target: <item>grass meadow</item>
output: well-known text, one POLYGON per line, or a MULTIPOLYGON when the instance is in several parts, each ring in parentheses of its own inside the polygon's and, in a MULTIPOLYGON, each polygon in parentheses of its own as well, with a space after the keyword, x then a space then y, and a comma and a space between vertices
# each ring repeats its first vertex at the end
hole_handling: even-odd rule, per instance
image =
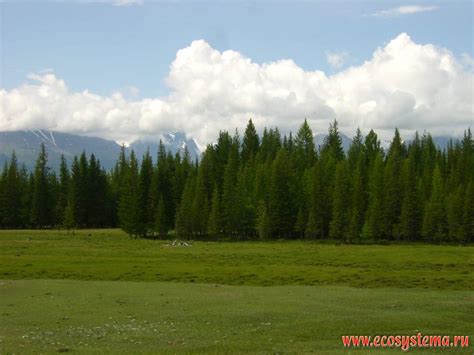
MULTIPOLYGON (((72 235, 52 230, 34 231, 0 231, 0 353, 171 353, 347 353, 341 342, 341 335, 355 334, 370 335, 383 334, 404 335, 423 334, 474 335, 474 247, 444 246, 417 244, 371 245, 340 245, 302 241, 236 242, 190 242, 190 246, 171 246, 169 241, 131 239, 119 230, 81 230, 72 235)), ((394 349, 371 349, 370 353, 402 351, 394 349)), ((363 353, 368 351, 351 348, 351 352, 363 353)), ((448 351, 433 348, 432 352, 448 351)), ((472 353, 472 346, 464 351, 472 353)), ((447 349, 455 353, 461 349, 447 349)))

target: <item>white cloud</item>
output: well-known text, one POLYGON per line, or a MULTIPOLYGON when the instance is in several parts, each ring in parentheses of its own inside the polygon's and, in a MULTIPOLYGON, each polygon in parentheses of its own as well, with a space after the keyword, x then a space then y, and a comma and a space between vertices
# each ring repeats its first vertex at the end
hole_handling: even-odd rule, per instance
POLYGON ((341 68, 345 63, 349 57, 349 54, 346 52, 326 52, 326 58, 328 63, 334 68, 341 68))
POLYGON ((461 56, 461 60, 464 65, 472 70, 474 70, 474 58, 470 55, 466 53, 463 53, 461 56))
POLYGON ((424 12, 434 11, 439 9, 439 7, 437 6, 407 5, 403 6, 401 6, 373 13, 372 16, 379 16, 386 17, 406 15, 414 14, 424 12))
MULTIPOLYGON (((144 1, 142 0, 74 0, 74 2, 81 4, 92 4, 96 3, 101 4, 108 4, 114 6, 123 7, 135 5, 143 5, 144 1)), ((62 1, 66 2, 71 0, 56 0, 60 2, 62 1)))
POLYGON ((94 3, 107 3, 116 6, 122 7, 134 5, 141 5, 143 4, 143 0, 77 0, 81 2, 94 3))
POLYGON ((143 4, 143 1, 141 0, 112 0, 111 3, 115 6, 124 6, 135 5, 139 5, 143 4))
POLYGON ((121 6, 136 5, 142 5, 143 3, 143 1, 141 0, 114 0, 113 3, 117 6, 121 6))
POLYGON ((249 118, 253 118, 257 128, 278 125, 283 131, 296 130, 306 116, 316 133, 326 132, 330 120, 337 118, 343 131, 352 135, 358 125, 364 132, 373 127, 385 138, 391 137, 396 126, 406 135, 414 131, 426 129, 435 134, 461 134, 474 120, 473 72, 448 50, 430 44, 422 45, 416 43, 404 32, 375 52, 371 58, 359 66, 354 66, 330 76, 321 71, 305 71, 289 59, 260 64, 255 63, 240 53, 231 50, 219 52, 202 40, 192 42, 190 46, 178 51, 167 78, 170 94, 163 98, 128 99, 126 94, 118 93, 108 96, 100 96, 88 91, 72 92, 63 80, 50 73, 29 75, 31 81, 11 90, 0 90, 0 130, 46 129, 92 135, 128 142, 140 137, 156 137, 163 132, 182 131, 196 138, 200 146, 213 141, 221 129, 233 131, 235 127, 244 128, 249 118))

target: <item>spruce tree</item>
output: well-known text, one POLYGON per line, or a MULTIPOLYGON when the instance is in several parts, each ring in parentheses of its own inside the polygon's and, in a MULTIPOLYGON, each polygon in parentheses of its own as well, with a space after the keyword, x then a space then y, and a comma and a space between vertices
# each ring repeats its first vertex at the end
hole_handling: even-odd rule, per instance
POLYGON ((72 230, 75 226, 75 215, 74 217, 75 208, 73 204, 74 202, 72 196, 70 196, 67 200, 66 206, 64 210, 63 217, 63 227, 67 230, 67 234, 69 234, 71 228, 72 230))
POLYGON ((468 242, 474 242, 474 183, 472 177, 466 188, 466 191, 464 195, 463 218, 464 233, 465 237, 468 242))
POLYGON ((241 157, 242 155, 242 161, 245 162, 255 158, 258 152, 260 143, 259 138, 254 125, 251 119, 250 119, 246 128, 243 139, 241 157))
MULTIPOLYGON (((172 229, 175 221, 175 216, 176 206, 179 202, 187 178, 189 173, 190 165, 189 155, 185 148, 185 155, 182 160, 177 156, 178 163, 179 167, 177 171, 173 174, 171 159, 168 158, 165 147, 162 141, 160 140, 158 149, 157 164, 153 178, 153 181, 149 191, 149 200, 147 200, 143 194, 144 204, 149 204, 150 214, 143 218, 151 218, 155 213, 159 205, 159 198, 162 197, 164 205, 163 207, 165 215, 162 227, 166 232, 172 229)), ((150 170, 150 161, 148 161, 145 169, 150 170)), ((144 185, 149 183, 144 181, 144 185)))
POLYGON ((307 221, 306 220, 305 214, 302 208, 300 208, 298 212, 296 220, 294 229, 297 234, 299 238, 303 238, 304 234, 305 234, 307 221))
POLYGON ((400 239, 400 217, 403 198, 402 178, 401 174, 402 168, 402 163, 404 156, 404 147, 398 129, 396 129, 395 134, 390 146, 385 167, 384 176, 385 183, 383 209, 383 228, 382 235, 390 239, 400 239))
POLYGON ((466 237, 463 222, 464 196, 465 191, 462 185, 459 185, 456 190, 452 191, 449 195, 447 200, 446 209, 446 214, 448 226, 448 233, 449 241, 460 243, 465 242, 466 237))
POLYGON ((348 219, 349 225, 346 232, 346 240, 350 242, 356 241, 360 238, 364 221, 364 218, 366 210, 366 190, 364 174, 365 164, 363 155, 361 155, 355 170, 352 175, 350 199, 350 207, 348 213, 348 219))
POLYGON ((421 206, 420 200, 416 170, 416 165, 415 156, 411 155, 404 161, 402 175, 403 191, 404 189, 400 218, 400 228, 399 230, 401 238, 405 240, 418 240, 420 235, 421 224, 420 204, 421 206))
POLYGON ((152 194, 153 165, 152 159, 148 150, 145 154, 142 159, 140 171, 139 176, 139 193, 140 219, 140 223, 143 227, 143 236, 147 236, 154 229, 155 217, 153 213, 152 194))
POLYGON ((21 218, 22 202, 22 183, 15 152, 13 150, 10 161, 8 166, 5 165, 3 181, 3 199, 2 197, 3 207, 1 210, 3 216, 2 221, 5 227, 12 228, 17 228, 21 226, 22 222, 21 218))
POLYGON ((203 174, 203 170, 199 168, 198 175, 196 181, 196 185, 192 205, 192 210, 191 217, 193 222, 192 226, 193 232, 198 238, 203 238, 207 233, 207 224, 209 216, 209 205, 207 193, 206 188, 206 183, 203 174))
POLYGON ((373 130, 370 130, 370 131, 365 138, 364 143, 364 149, 366 153, 367 162, 367 166, 371 169, 373 165, 377 156, 382 155, 382 157, 384 153, 377 135, 373 130))
POLYGON ((433 175, 432 182, 432 191, 431 196, 427 204, 424 217, 422 234, 425 240, 441 242, 444 238, 446 234, 446 225, 445 202, 443 185, 443 181, 439 165, 436 165, 433 175))
POLYGON ((167 235, 168 229, 167 218, 165 208, 165 203, 162 195, 160 194, 157 205, 155 206, 154 227, 154 231, 156 231, 159 237, 163 237, 167 235))
POLYGON ((270 222, 271 234, 275 237, 290 237, 292 234, 296 216, 294 210, 293 197, 290 190, 289 181, 291 180, 290 171, 288 163, 288 152, 283 148, 281 148, 273 163, 271 172, 270 189, 268 207, 268 217, 270 222))
POLYGON ((68 204, 70 186, 70 174, 65 157, 61 154, 61 159, 59 171, 59 176, 60 184, 58 202, 58 208, 63 214, 68 204))
POLYGON ((320 167, 324 166, 324 161, 322 158, 312 169, 310 185, 308 189, 310 194, 309 203, 309 210, 308 219, 305 231, 305 237, 309 239, 324 238, 326 235, 326 231, 325 226, 328 222, 329 216, 328 206, 327 202, 329 197, 329 192, 326 188, 324 176, 324 170, 320 167))
POLYGON ((32 201, 31 212, 31 221, 33 225, 40 228, 51 225, 52 219, 52 206, 51 201, 52 201, 50 184, 49 173, 49 168, 47 164, 48 158, 44 144, 41 144, 39 155, 36 161, 34 172, 32 201))
POLYGON ((222 224, 225 232, 229 237, 236 233, 239 228, 240 219, 239 218, 240 207, 238 199, 237 182, 237 176, 239 168, 238 149, 238 145, 233 144, 229 154, 229 158, 226 168, 225 166, 222 199, 222 224))
POLYGON ((295 148, 297 156, 298 162, 298 166, 302 171, 306 168, 311 167, 314 163, 316 159, 316 154, 313 135, 312 131, 308 124, 306 118, 303 123, 300 127, 295 138, 295 148))
POLYGON ((375 158, 369 180, 369 193, 368 206, 362 233, 363 240, 375 240, 382 239, 383 225, 383 212, 384 180, 384 173, 383 158, 380 152, 375 158))
POLYGON ((353 172, 356 168, 359 161, 365 154, 365 148, 362 134, 359 128, 357 128, 356 134, 353 138, 347 154, 348 168, 349 172, 353 172))
POLYGON ((195 190, 195 176, 192 176, 187 179, 183 192, 179 208, 176 215, 176 226, 175 228, 177 237, 182 238, 188 238, 192 237, 193 233, 193 198, 195 190))
POLYGON ((324 143, 322 149, 322 154, 326 153, 332 156, 333 159, 337 162, 343 160, 345 156, 344 151, 342 144, 342 139, 340 133, 338 129, 338 123, 336 119, 330 125, 329 129, 328 134, 325 138, 324 143))
POLYGON ((332 219, 330 225, 329 236, 333 239, 344 239, 347 231, 348 213, 348 208, 350 201, 350 186, 348 176, 346 161, 343 161, 338 164, 336 169, 335 184, 333 196, 333 204, 332 219))
POLYGON ((124 182, 121 189, 118 214, 119 218, 120 228, 122 229, 132 237, 137 237, 143 234, 144 226, 141 222, 140 207, 139 184, 139 180, 138 163, 134 151, 131 151, 129 163, 124 172, 124 182))
POLYGON ((258 209, 257 228, 259 238, 265 240, 265 239, 269 239, 271 235, 271 227, 266 206, 264 202, 262 201, 261 201, 258 209))
POLYGON ((87 226, 96 227, 103 227, 106 223, 106 207, 107 177, 101 166, 100 161, 95 158, 94 154, 91 154, 87 168, 86 183, 87 184, 84 189, 87 195, 86 207, 89 211, 86 222, 87 226))
POLYGON ((211 207, 209 215, 209 219, 207 225, 207 233, 210 237, 214 238, 218 238, 220 235, 222 230, 221 213, 221 208, 220 201, 219 192, 216 185, 212 195, 211 207))

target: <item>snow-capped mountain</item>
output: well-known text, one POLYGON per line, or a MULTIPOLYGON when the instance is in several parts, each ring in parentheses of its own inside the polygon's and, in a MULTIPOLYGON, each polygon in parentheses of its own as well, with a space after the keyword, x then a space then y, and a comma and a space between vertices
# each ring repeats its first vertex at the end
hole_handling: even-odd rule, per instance
MULTIPOLYGON (((28 169, 33 168, 38 155, 40 144, 44 143, 48 153, 49 165, 54 169, 58 169, 61 155, 65 156, 68 162, 71 162, 74 156, 79 155, 85 150, 88 156, 93 153, 100 161, 103 167, 108 170, 115 165, 121 146, 116 142, 104 139, 43 130, 15 131, 10 132, 0 131, 0 170, 9 159, 14 149, 20 164, 25 164, 28 169)), ((181 132, 163 134, 156 139, 148 139, 135 141, 126 148, 128 152, 133 148, 139 160, 148 149, 155 161, 160 139, 162 140, 166 148, 174 154, 178 152, 182 154, 186 147, 193 161, 201 155, 200 149, 193 138, 187 138, 185 134, 181 132)), ((451 137, 433 137, 434 143, 441 149, 445 149, 451 137)), ((343 149, 347 152, 352 139, 341 133, 343 149)), ((314 138, 316 147, 319 148, 324 142, 325 134, 317 134, 314 138)))
MULTIPOLYGON (((316 134, 314 137, 314 141, 316 149, 319 149, 324 143, 325 137, 326 139, 327 134, 316 134)), ((345 135, 341 133, 340 133, 343 149, 347 152, 349 148, 352 141, 352 139, 345 135)))
MULTIPOLYGON (((199 157, 201 153, 194 139, 188 139, 184 133, 180 132, 173 133, 167 133, 162 135, 161 139, 166 148, 174 154, 178 152, 183 155, 186 147, 188 151, 192 160, 194 160, 199 157)), ((133 143, 129 147, 129 149, 133 149, 139 158, 144 155, 148 149, 154 159, 159 146, 159 141, 153 140, 147 140, 139 140, 133 143)))
MULTIPOLYGON (((65 156, 69 163, 75 155, 80 155, 84 150, 88 156, 93 153, 100 161, 103 167, 108 170, 114 166, 120 150, 120 145, 113 141, 100 138, 77 135, 43 130, 35 130, 33 131, 22 131, 0 132, 0 163, 3 167, 4 162, 8 160, 14 150, 20 164, 25 164, 28 169, 32 169, 36 161, 41 143, 44 143, 48 154, 49 165, 56 170, 59 166, 61 154, 65 156)), ((200 155, 200 151, 193 139, 187 139, 184 133, 179 132, 171 134, 164 134, 162 140, 167 149, 174 153, 179 152, 183 152, 186 146, 193 160, 200 155)), ((138 141, 131 144, 127 149, 129 152, 133 148, 139 158, 149 149, 153 157, 156 157, 159 141, 153 141, 138 141)))

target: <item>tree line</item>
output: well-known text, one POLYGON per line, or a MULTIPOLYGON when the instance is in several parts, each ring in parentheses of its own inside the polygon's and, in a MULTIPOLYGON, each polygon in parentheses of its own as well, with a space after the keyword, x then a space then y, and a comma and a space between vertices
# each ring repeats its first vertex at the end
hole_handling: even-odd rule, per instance
POLYGON ((58 173, 48 168, 46 148, 42 145, 33 172, 19 166, 14 153, 3 168, 0 180, 0 228, 43 228, 47 227, 82 228, 119 226, 133 237, 166 237, 173 234, 181 238, 204 239, 331 239, 349 242, 392 240, 461 243, 474 242, 474 142, 469 128, 461 141, 451 142, 442 150, 436 147, 430 134, 416 134, 408 144, 404 144, 397 128, 388 149, 383 149, 376 133, 372 129, 364 138, 359 128, 345 153, 336 120, 332 123, 322 146, 315 147, 312 130, 305 119, 295 136, 291 133, 282 137, 278 128, 264 129, 261 138, 250 119, 242 138, 238 133, 220 132, 217 143, 208 145, 199 160, 191 161, 188 152, 172 155, 160 141, 156 159, 148 152, 139 160, 133 151, 128 156, 123 146, 114 169, 107 173, 93 154, 88 158, 84 152, 68 165, 63 156, 58 173))

